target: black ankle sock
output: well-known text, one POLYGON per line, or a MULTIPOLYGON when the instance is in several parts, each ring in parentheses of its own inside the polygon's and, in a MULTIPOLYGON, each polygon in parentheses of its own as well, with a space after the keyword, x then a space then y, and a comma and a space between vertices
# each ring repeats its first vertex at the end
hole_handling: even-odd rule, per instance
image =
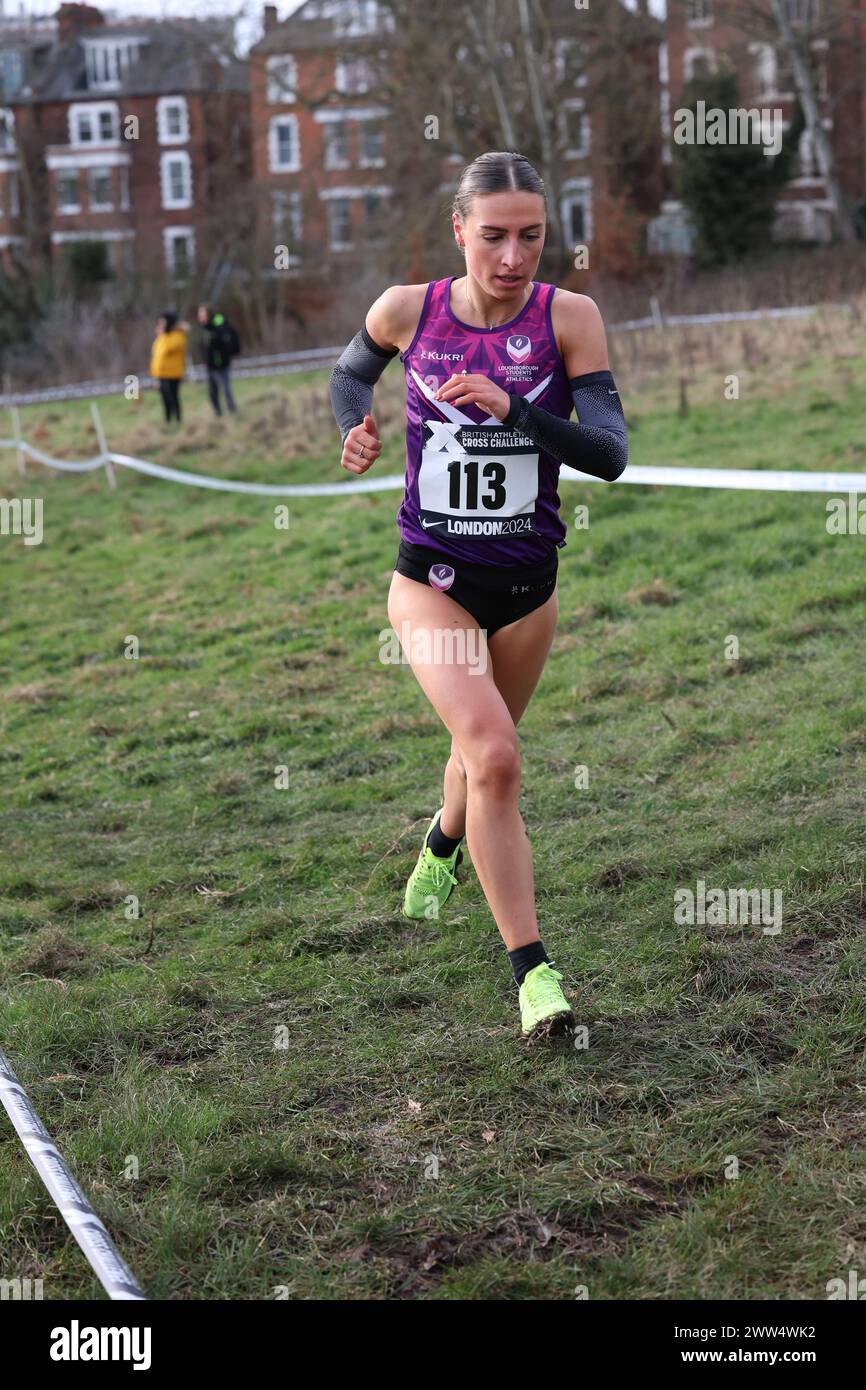
POLYGON ((518 986, 522 984, 526 974, 538 965, 549 960, 542 941, 538 940, 511 951, 507 952, 515 980, 518 986))
POLYGON ((436 857, 445 858, 450 857, 459 845, 463 837, 451 838, 445 835, 440 828, 440 823, 438 820, 429 834, 426 842, 427 846, 436 857))

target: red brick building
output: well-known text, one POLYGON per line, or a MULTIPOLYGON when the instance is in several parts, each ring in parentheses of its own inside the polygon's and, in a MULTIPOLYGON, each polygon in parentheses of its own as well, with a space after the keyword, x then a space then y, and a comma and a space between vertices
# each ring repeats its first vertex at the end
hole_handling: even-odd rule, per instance
MULTIPOLYGON (((26 144, 17 125, 14 104, 36 82, 55 44, 57 27, 53 19, 25 20, 0 18, 0 256, 5 261, 10 253, 26 246, 35 211, 29 205, 29 187, 21 161, 22 145, 26 144)), ((38 164, 39 149, 31 152, 38 164)))
MULTIPOLYGON (((275 6, 265 6, 265 35, 250 51, 250 99, 254 177, 262 258, 273 254, 272 247, 287 246, 292 267, 304 266, 305 274, 357 260, 391 193, 402 193, 394 184, 389 110, 377 96, 377 77, 390 63, 391 14, 373 0, 307 0, 285 22, 277 23, 275 6)), ((577 10, 570 0, 551 0, 548 17, 552 42, 542 79, 549 110, 556 110, 553 124, 560 217, 566 246, 602 241, 615 181, 605 121, 593 108, 600 84, 592 85, 592 58, 600 24, 593 11, 577 10)), ((632 13, 616 0, 609 2, 621 10, 626 44, 636 51, 641 83, 652 96, 650 152, 640 176, 650 185, 647 212, 655 210, 662 195, 658 93, 658 48, 663 36, 660 25, 643 12, 632 13)), ((443 151, 436 195, 453 191, 461 167, 479 151, 443 151)), ((526 71, 521 58, 515 53, 501 57, 502 79, 525 91, 526 71)), ((538 132, 535 126, 518 133, 517 148, 534 146, 538 132)))
POLYGON ((377 4, 322 4, 310 0, 285 22, 277 23, 275 6, 264 7, 264 36, 249 54, 253 178, 255 184, 262 256, 270 256, 273 247, 287 247, 289 267, 314 264, 353 250, 379 214, 391 191, 386 169, 385 109, 375 96, 375 66, 389 19, 377 4))
MULTIPOLYGON (((796 98, 791 70, 781 43, 775 42, 769 0, 762 0, 769 21, 761 34, 729 0, 667 0, 666 42, 662 57, 665 78, 664 101, 668 120, 680 105, 685 82, 704 71, 733 70, 739 78, 739 100, 743 108, 782 109, 784 127, 790 122, 796 98)), ((800 34, 808 23, 809 41, 823 125, 828 135, 839 180, 852 204, 866 197, 866 0, 847 0, 837 23, 835 13, 841 10, 816 0, 786 0, 793 25, 800 34)), ((811 134, 805 130, 800 141, 797 173, 779 198, 775 234, 779 240, 829 241, 834 233, 832 206, 816 161, 811 134)))
POLYGON ((107 25, 100 10, 85 4, 63 4, 57 13, 55 39, 8 107, 16 128, 17 168, 6 171, 28 184, 30 204, 42 211, 31 235, 56 262, 74 242, 104 242, 114 271, 183 280, 206 263, 231 212, 230 203, 239 179, 246 185, 249 177, 248 114, 249 104, 246 66, 231 56, 231 27, 223 24, 169 21, 107 25))

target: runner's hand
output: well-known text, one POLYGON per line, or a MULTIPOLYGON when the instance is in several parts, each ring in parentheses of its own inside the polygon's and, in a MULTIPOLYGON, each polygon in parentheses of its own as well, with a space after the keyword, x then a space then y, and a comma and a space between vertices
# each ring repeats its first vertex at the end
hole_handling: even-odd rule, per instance
POLYGON ((349 432, 344 443, 341 459, 341 466, 351 472, 358 474, 366 472, 379 456, 383 447, 379 437, 378 430, 372 415, 366 414, 362 424, 356 425, 349 432), (363 457, 359 452, 363 448, 363 457))
POLYGON ((511 406, 511 402, 507 393, 497 386, 487 377, 481 373, 452 374, 436 393, 434 399, 448 401, 455 406, 467 403, 473 403, 485 409, 498 420, 503 421, 511 406))

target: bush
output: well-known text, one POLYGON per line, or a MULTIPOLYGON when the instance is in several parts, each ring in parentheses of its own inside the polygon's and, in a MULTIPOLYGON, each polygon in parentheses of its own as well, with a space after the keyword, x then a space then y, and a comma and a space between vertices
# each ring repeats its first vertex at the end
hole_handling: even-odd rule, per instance
MULTIPOLYGON (((768 157, 760 143, 726 144, 674 144, 674 157, 680 196, 689 213, 697 235, 696 260, 706 266, 738 263, 753 252, 764 250, 771 241, 777 196, 791 175, 793 159, 805 124, 799 102, 778 156, 768 157)), ((682 109, 696 110, 698 100, 705 100, 707 109, 719 108, 725 111, 740 108, 737 78, 733 73, 723 72, 698 76, 685 88, 682 109)))
POLYGON ((66 268, 74 294, 85 294, 112 278, 107 244, 101 241, 94 240, 70 243, 66 249, 66 268))

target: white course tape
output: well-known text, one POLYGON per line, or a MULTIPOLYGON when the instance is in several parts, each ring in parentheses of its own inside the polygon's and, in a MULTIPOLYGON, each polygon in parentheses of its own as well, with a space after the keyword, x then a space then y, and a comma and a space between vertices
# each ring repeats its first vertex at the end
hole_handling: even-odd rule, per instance
POLYGON ((0 1099, 31 1160, 62 1216, 109 1296, 113 1300, 144 1300, 146 1296, 114 1245, 108 1233, 60 1154, 17 1078, 5 1053, 0 1048, 0 1099))
MULTIPOLYGON (((108 462, 173 482, 228 492, 280 497, 301 496, 328 496, 396 490, 404 487, 404 476, 392 475, 335 483, 282 485, 257 484, 225 479, 174 469, 130 456, 109 452, 81 461, 54 459, 24 441, 0 439, 0 448, 19 448, 38 462, 61 471, 86 472, 102 468, 108 462)), ((795 492, 849 493, 866 490, 866 473, 728 469, 629 465, 616 482, 629 484, 795 492)), ((595 483, 604 481, 562 464, 560 474, 562 480, 595 483)))
MULTIPOLYGON (((631 484, 754 490, 808 492, 847 492, 866 491, 866 473, 726 469, 628 465, 615 484, 627 483, 631 484)), ((601 480, 584 474, 566 465, 561 466, 561 477, 567 480, 596 483, 601 480)))

